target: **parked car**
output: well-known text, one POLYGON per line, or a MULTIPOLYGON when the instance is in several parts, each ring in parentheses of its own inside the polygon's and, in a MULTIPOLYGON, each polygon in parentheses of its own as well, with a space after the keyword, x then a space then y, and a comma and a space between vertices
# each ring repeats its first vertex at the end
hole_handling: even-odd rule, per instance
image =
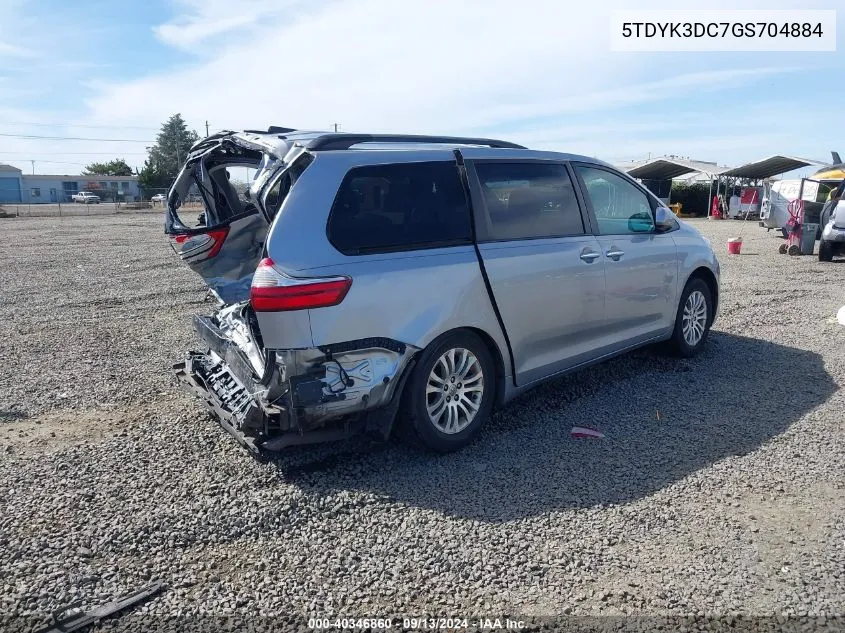
POLYGON ((693 227, 681 221, 643 186, 604 162, 582 156, 530 150, 507 142, 483 139, 300 132, 273 128, 273 133, 222 133, 195 143, 170 193, 165 225, 174 250, 207 284, 222 304, 214 315, 194 317, 194 326, 207 349, 191 351, 177 369, 228 431, 254 451, 343 438, 364 431, 387 437, 396 423, 411 438, 436 451, 453 451, 470 443, 496 408, 539 383, 648 344, 667 341, 680 356, 692 357, 703 348, 718 308, 720 266, 708 241, 693 227), (190 227, 179 218, 180 202, 195 182, 205 191, 205 226, 190 227), (238 196, 226 177, 226 167, 245 165, 259 170, 246 198, 238 196))
POLYGON ((845 255, 845 181, 842 182, 832 194, 830 202, 825 206, 820 219, 821 232, 818 257, 820 261, 832 261, 833 257, 845 255))
POLYGON ((71 196, 72 200, 77 203, 90 204, 100 204, 100 197, 90 192, 81 191, 71 196))
POLYGON ((162 203, 166 200, 166 196, 164 194, 160 193, 156 194, 151 197, 151 201, 154 203, 162 203))

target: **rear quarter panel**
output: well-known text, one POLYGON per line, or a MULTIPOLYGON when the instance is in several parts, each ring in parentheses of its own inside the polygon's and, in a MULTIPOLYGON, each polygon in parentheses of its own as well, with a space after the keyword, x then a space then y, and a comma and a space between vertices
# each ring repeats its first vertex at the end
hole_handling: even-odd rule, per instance
POLYGON ((470 246, 410 253, 387 257, 383 255, 321 269, 320 274, 344 274, 353 277, 352 287, 341 305, 334 307, 310 310, 312 336, 317 346, 370 337, 387 337, 422 348, 444 332, 461 327, 474 327, 488 333, 503 351, 505 345, 482 278, 474 249, 470 246))
POLYGON ((270 230, 267 245, 268 254, 279 268, 296 277, 324 277, 343 275, 353 278, 352 286, 341 305, 299 312, 259 313, 258 318, 265 345, 272 349, 287 349, 306 346, 320 346, 373 337, 384 337, 422 348, 443 333, 458 328, 477 328, 491 337, 503 359, 506 377, 511 375, 508 349, 489 297, 474 247, 470 245, 382 254, 347 256, 335 249, 326 235, 327 219, 339 185, 348 170, 358 165, 431 160, 455 160, 452 152, 445 150, 418 152, 412 157, 402 152, 380 151, 319 152, 285 200, 270 230), (307 315, 311 337, 305 337, 303 317, 307 315))

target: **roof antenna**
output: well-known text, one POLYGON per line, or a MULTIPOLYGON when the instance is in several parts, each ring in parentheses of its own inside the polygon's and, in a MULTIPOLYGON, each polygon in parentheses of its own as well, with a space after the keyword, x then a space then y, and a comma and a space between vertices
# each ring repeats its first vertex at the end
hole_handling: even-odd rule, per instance
POLYGON ((842 164, 842 161, 838 152, 834 151, 831 152, 831 153, 834 165, 835 164, 842 164))

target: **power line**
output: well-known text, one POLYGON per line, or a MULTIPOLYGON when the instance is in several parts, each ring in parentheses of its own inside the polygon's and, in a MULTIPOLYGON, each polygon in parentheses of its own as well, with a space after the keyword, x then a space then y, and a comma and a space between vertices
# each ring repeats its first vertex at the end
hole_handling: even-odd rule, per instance
POLYGON ((99 138, 77 137, 52 136, 32 135, 23 135, 0 133, 0 137, 5 137, 27 139, 52 140, 78 140, 87 141, 110 142, 126 142, 149 143, 153 143, 153 141, 134 139, 115 139, 99 138))
MULTIPOLYGON (((146 152, 51 152, 47 155, 55 156, 56 155, 102 155, 113 156, 118 153, 122 156, 128 155, 141 156, 145 156, 146 152)), ((14 151, 8 151, 6 152, 2 152, 2 155, 21 155, 32 156, 34 152, 14 151)))
POLYGON ((100 125, 64 123, 23 122, 2 122, 0 125, 5 126, 22 126, 45 127, 62 127, 75 128, 98 129, 126 129, 149 130, 157 130, 158 128, 143 126, 100 125))
MULTIPOLYGON (((74 162, 62 161, 58 161, 39 159, 30 159, 29 163, 30 162, 46 163, 55 164, 80 165, 86 165, 87 163, 74 162)), ((25 162, 27 161, 18 160, 15 162, 25 162)))

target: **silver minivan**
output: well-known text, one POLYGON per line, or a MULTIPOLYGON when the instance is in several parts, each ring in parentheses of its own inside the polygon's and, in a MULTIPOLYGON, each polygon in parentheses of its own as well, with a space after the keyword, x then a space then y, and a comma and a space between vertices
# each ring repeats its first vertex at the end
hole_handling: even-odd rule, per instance
POLYGON ((718 309, 719 264, 709 243, 694 228, 682 222, 643 186, 604 162, 581 156, 532 150, 490 139, 304 132, 272 126, 268 131, 221 132, 196 143, 168 196, 165 227, 175 252, 203 278, 220 304, 215 314, 193 318, 203 349, 189 352, 177 372, 197 391, 223 427, 254 452, 369 433, 386 438, 396 426, 432 451, 454 451, 469 443, 497 407, 540 382, 648 344, 666 342, 682 357, 701 351, 718 309), (184 202, 199 193, 203 208, 192 212, 184 202))

